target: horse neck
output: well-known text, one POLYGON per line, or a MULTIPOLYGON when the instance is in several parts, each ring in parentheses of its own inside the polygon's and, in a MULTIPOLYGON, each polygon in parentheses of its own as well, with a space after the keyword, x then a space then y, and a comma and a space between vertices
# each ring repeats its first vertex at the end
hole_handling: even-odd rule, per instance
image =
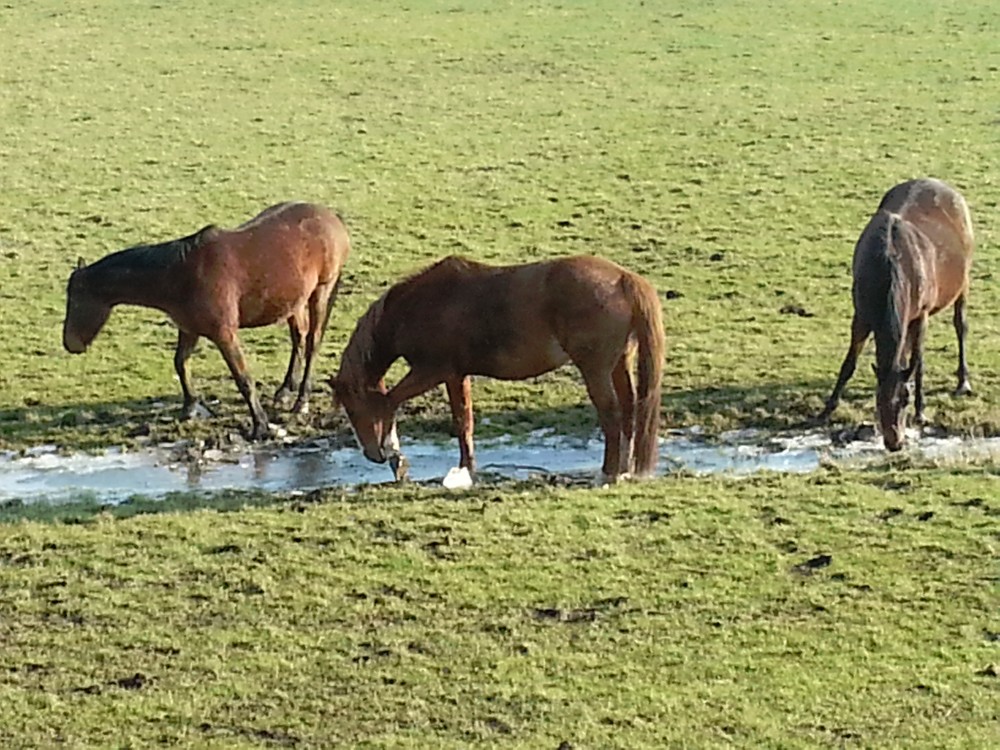
POLYGON ((380 381, 398 355, 392 348, 391 344, 397 323, 391 309, 387 309, 385 302, 388 293, 377 300, 359 320, 342 355, 338 377, 362 389, 373 387, 380 381))
POLYGON ((184 249, 176 246, 176 242, 168 242, 160 245, 135 247, 112 254, 93 264, 85 269, 85 278, 88 290, 110 306, 121 304, 132 304, 163 309, 171 299, 177 298, 171 280, 176 268, 183 261, 184 249))

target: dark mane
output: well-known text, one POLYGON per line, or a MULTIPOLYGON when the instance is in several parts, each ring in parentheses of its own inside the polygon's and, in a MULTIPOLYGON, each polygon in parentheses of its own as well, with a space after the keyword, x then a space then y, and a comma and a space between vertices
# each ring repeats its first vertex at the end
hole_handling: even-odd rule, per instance
POLYGON ((878 260, 883 264, 883 283, 885 283, 885 293, 879 297, 884 300, 883 327, 874 331, 876 337, 878 364, 880 368, 896 366, 904 337, 905 289, 903 273, 900 266, 899 255, 907 240, 904 236, 903 218, 894 213, 886 212, 886 223, 884 237, 878 260))
POLYGON ((202 236, 215 227, 207 226, 197 232, 186 237, 150 245, 141 245, 125 249, 111 254, 97 261, 89 266, 95 273, 112 274, 137 270, 149 271, 166 270, 185 260, 190 250, 198 245, 202 236))
POLYGON ((358 321, 341 358, 338 377, 360 389, 369 386, 367 374, 375 346, 375 333, 383 312, 388 291, 373 303, 358 321))

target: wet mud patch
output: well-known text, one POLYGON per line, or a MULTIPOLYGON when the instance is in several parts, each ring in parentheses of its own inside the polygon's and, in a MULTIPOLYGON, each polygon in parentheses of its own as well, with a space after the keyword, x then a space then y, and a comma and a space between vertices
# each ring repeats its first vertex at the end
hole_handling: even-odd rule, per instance
MULTIPOLYGON (((333 486, 351 488, 366 484, 383 484, 394 480, 389 466, 367 462, 357 448, 334 436, 260 446, 189 439, 133 451, 115 447, 97 455, 60 452, 54 445, 40 446, 18 453, 0 454, 0 503, 9 506, 42 501, 116 503, 133 498, 161 498, 174 493, 210 493, 226 490, 304 493, 333 486)), ((852 441, 840 432, 770 433, 758 430, 738 430, 711 437, 695 428, 671 433, 660 441, 660 475, 674 472, 748 474, 761 471, 811 472, 826 464, 861 465, 887 460, 876 434, 858 429, 852 441)), ((563 486, 592 486, 603 458, 603 441, 597 436, 576 439, 554 434, 553 430, 539 430, 519 439, 508 436, 478 442, 479 487, 509 481, 540 480, 563 486)), ((972 440, 912 432, 907 455, 923 459, 961 461, 1000 456, 1000 438, 972 440)), ((447 443, 403 442, 412 481, 440 486, 458 460, 456 441, 447 443)))

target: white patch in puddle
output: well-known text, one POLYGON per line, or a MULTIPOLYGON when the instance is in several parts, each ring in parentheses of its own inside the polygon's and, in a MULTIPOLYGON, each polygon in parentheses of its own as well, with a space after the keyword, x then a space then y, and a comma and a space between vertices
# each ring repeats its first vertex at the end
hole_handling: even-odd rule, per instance
POLYGON ((452 467, 445 476, 442 483, 445 488, 450 490, 467 489, 473 487, 473 480, 467 467, 452 467))

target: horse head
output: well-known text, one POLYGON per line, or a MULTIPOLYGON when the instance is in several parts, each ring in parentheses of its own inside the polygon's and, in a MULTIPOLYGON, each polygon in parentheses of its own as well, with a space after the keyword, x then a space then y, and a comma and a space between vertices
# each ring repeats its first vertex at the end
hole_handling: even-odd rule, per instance
POLYGON ((364 456, 372 462, 383 463, 393 456, 399 455, 400 449, 395 420, 395 411, 381 381, 377 387, 361 388, 338 377, 333 377, 328 380, 334 392, 334 403, 343 406, 364 456))
POLYGON ((893 452, 900 450, 905 442, 906 412, 910 398, 909 382, 916 366, 912 364, 908 367, 901 369, 894 365, 886 367, 873 367, 878 381, 876 400, 876 409, 885 448, 893 452))
POLYGON ((88 289, 84 275, 84 269, 81 258, 76 269, 72 272, 67 287, 67 306, 63 329, 63 338, 64 348, 71 353, 83 353, 105 324, 111 312, 111 306, 101 300, 88 289))

